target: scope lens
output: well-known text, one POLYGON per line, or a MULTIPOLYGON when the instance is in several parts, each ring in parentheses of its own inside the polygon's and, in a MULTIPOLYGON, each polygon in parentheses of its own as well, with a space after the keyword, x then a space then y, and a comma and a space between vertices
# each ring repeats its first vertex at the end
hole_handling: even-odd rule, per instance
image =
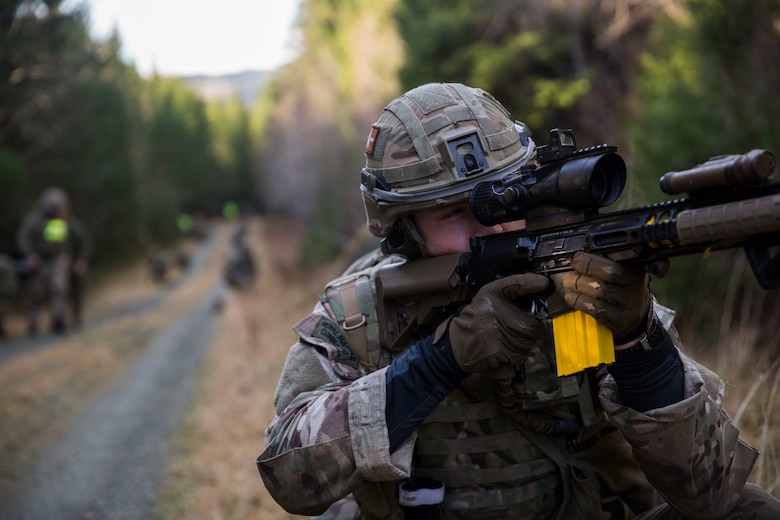
POLYGON ((606 175, 602 168, 597 166, 592 174, 589 187, 590 189, 590 197, 595 204, 604 205, 604 199, 606 198, 607 182, 606 175))
POLYGON ((626 178, 625 164, 618 154, 610 153, 598 157, 592 171, 590 183, 590 189, 592 200, 600 206, 606 206, 615 202, 622 192, 625 186, 626 178))
POLYGON ((576 158, 565 163, 557 173, 553 173, 550 177, 557 177, 555 190, 545 189, 546 193, 556 193, 544 200, 551 202, 557 201, 561 206, 571 209, 582 209, 590 207, 602 207, 615 202, 624 189, 626 176, 625 165, 621 157, 613 152, 599 155, 576 158))

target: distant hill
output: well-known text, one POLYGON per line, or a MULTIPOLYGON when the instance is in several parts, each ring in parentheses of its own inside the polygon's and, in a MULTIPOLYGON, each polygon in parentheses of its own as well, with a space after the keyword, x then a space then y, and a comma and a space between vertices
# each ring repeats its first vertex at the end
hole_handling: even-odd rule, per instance
POLYGON ((204 75, 180 77, 206 100, 225 99, 237 94, 245 105, 250 106, 254 104, 259 94, 271 76, 271 71, 249 71, 241 72, 223 75, 204 75))

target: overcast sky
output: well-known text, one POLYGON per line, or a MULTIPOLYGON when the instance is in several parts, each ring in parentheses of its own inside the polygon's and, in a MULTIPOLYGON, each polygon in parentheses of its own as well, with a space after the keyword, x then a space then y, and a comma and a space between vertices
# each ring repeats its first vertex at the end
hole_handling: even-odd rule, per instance
POLYGON ((119 29, 125 61, 134 63, 140 74, 147 76, 155 69, 163 75, 222 74, 250 70, 270 70, 294 58, 294 43, 292 39, 291 27, 297 14, 298 0, 66 0, 65 7, 86 4, 91 14, 93 38, 103 39, 115 27, 119 29))

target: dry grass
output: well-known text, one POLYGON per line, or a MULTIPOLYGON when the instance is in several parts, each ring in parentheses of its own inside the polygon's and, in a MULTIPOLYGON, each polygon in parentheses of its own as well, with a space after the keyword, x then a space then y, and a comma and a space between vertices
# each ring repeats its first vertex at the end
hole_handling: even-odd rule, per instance
POLYGON ((717 370, 726 383, 725 407, 732 416, 741 433, 741 437, 761 453, 750 476, 750 480, 770 492, 776 497, 780 499, 780 357, 776 357, 771 363, 756 363, 755 359, 740 366, 724 367, 717 370))
MULTIPOLYGON (((3 419, 0 431, 0 497, 21 476, 18 468, 30 466, 38 448, 57 435, 72 416, 85 408, 141 354, 152 339, 163 329, 198 303, 216 282, 216 268, 206 271, 170 295, 165 305, 155 308, 153 312, 146 312, 107 322, 104 325, 66 336, 60 342, 11 358, 0 365, 0 379, 3 383, 3 390, 0 394, 0 415, 3 419)), ((160 289, 139 283, 134 274, 121 273, 107 282, 104 288, 97 290, 84 312, 86 318, 122 307, 138 298, 149 296, 160 289)), ((210 259, 210 264, 216 265, 216 259, 210 259)), ((227 233, 219 238, 224 242, 227 233)))
POLYGON ((727 295, 722 304, 722 315, 719 324, 719 338, 715 346, 697 344, 695 335, 689 334, 686 338, 687 346, 695 358, 718 373, 726 385, 724 404, 739 428, 743 439, 759 450, 761 454, 749 479, 780 499, 780 308, 776 305, 777 291, 764 291, 755 283, 747 284, 744 294, 737 294, 736 287, 738 278, 748 272, 748 267, 741 258, 734 265, 727 295))
POLYGON ((241 292, 231 290, 226 293, 223 319, 204 372, 197 402, 189 415, 180 437, 181 455, 172 465, 161 508, 163 518, 260 519, 283 519, 296 518, 280 508, 265 490, 253 459, 263 450, 263 431, 274 416, 273 394, 289 348, 295 339, 292 327, 297 319, 309 312, 320 288, 335 273, 326 271, 307 275, 294 274, 301 234, 292 222, 252 222, 249 235, 262 273, 251 289, 241 292))
MULTIPOLYGON (((725 407, 731 413, 743 439, 759 451, 760 455, 750 476, 750 480, 780 499, 780 357, 771 364, 757 367, 752 377, 741 378, 741 384, 735 384, 731 378, 727 383, 725 407), (734 391, 739 386, 741 391, 734 391)), ((728 370, 722 370, 719 374, 728 373, 728 370)))
POLYGON ((760 372, 753 382, 738 408, 734 417, 736 424, 740 427, 744 438, 760 451, 761 455, 758 460, 751 475, 751 481, 766 489, 775 496, 780 498, 780 358, 776 358, 773 363, 760 372))

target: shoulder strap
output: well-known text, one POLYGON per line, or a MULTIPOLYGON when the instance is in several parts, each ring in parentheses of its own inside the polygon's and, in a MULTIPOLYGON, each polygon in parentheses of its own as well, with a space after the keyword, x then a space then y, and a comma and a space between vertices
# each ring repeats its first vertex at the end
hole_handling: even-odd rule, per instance
POLYGON ((372 369, 376 369, 378 360, 369 359, 368 350, 368 339, 366 333, 368 317, 371 313, 370 309, 361 308, 360 303, 359 292, 365 292, 365 285, 368 280, 368 276, 362 273, 358 273, 332 282, 326 289, 325 296, 338 323, 345 335, 349 344, 361 362, 368 364, 372 369))
POLYGON ((349 344, 366 370, 373 371, 389 362, 389 354, 384 354, 381 347, 376 292, 375 277, 377 270, 384 266, 406 261, 395 255, 374 257, 371 265, 362 264, 362 270, 352 271, 328 284, 323 295, 323 301, 346 337, 349 344))

